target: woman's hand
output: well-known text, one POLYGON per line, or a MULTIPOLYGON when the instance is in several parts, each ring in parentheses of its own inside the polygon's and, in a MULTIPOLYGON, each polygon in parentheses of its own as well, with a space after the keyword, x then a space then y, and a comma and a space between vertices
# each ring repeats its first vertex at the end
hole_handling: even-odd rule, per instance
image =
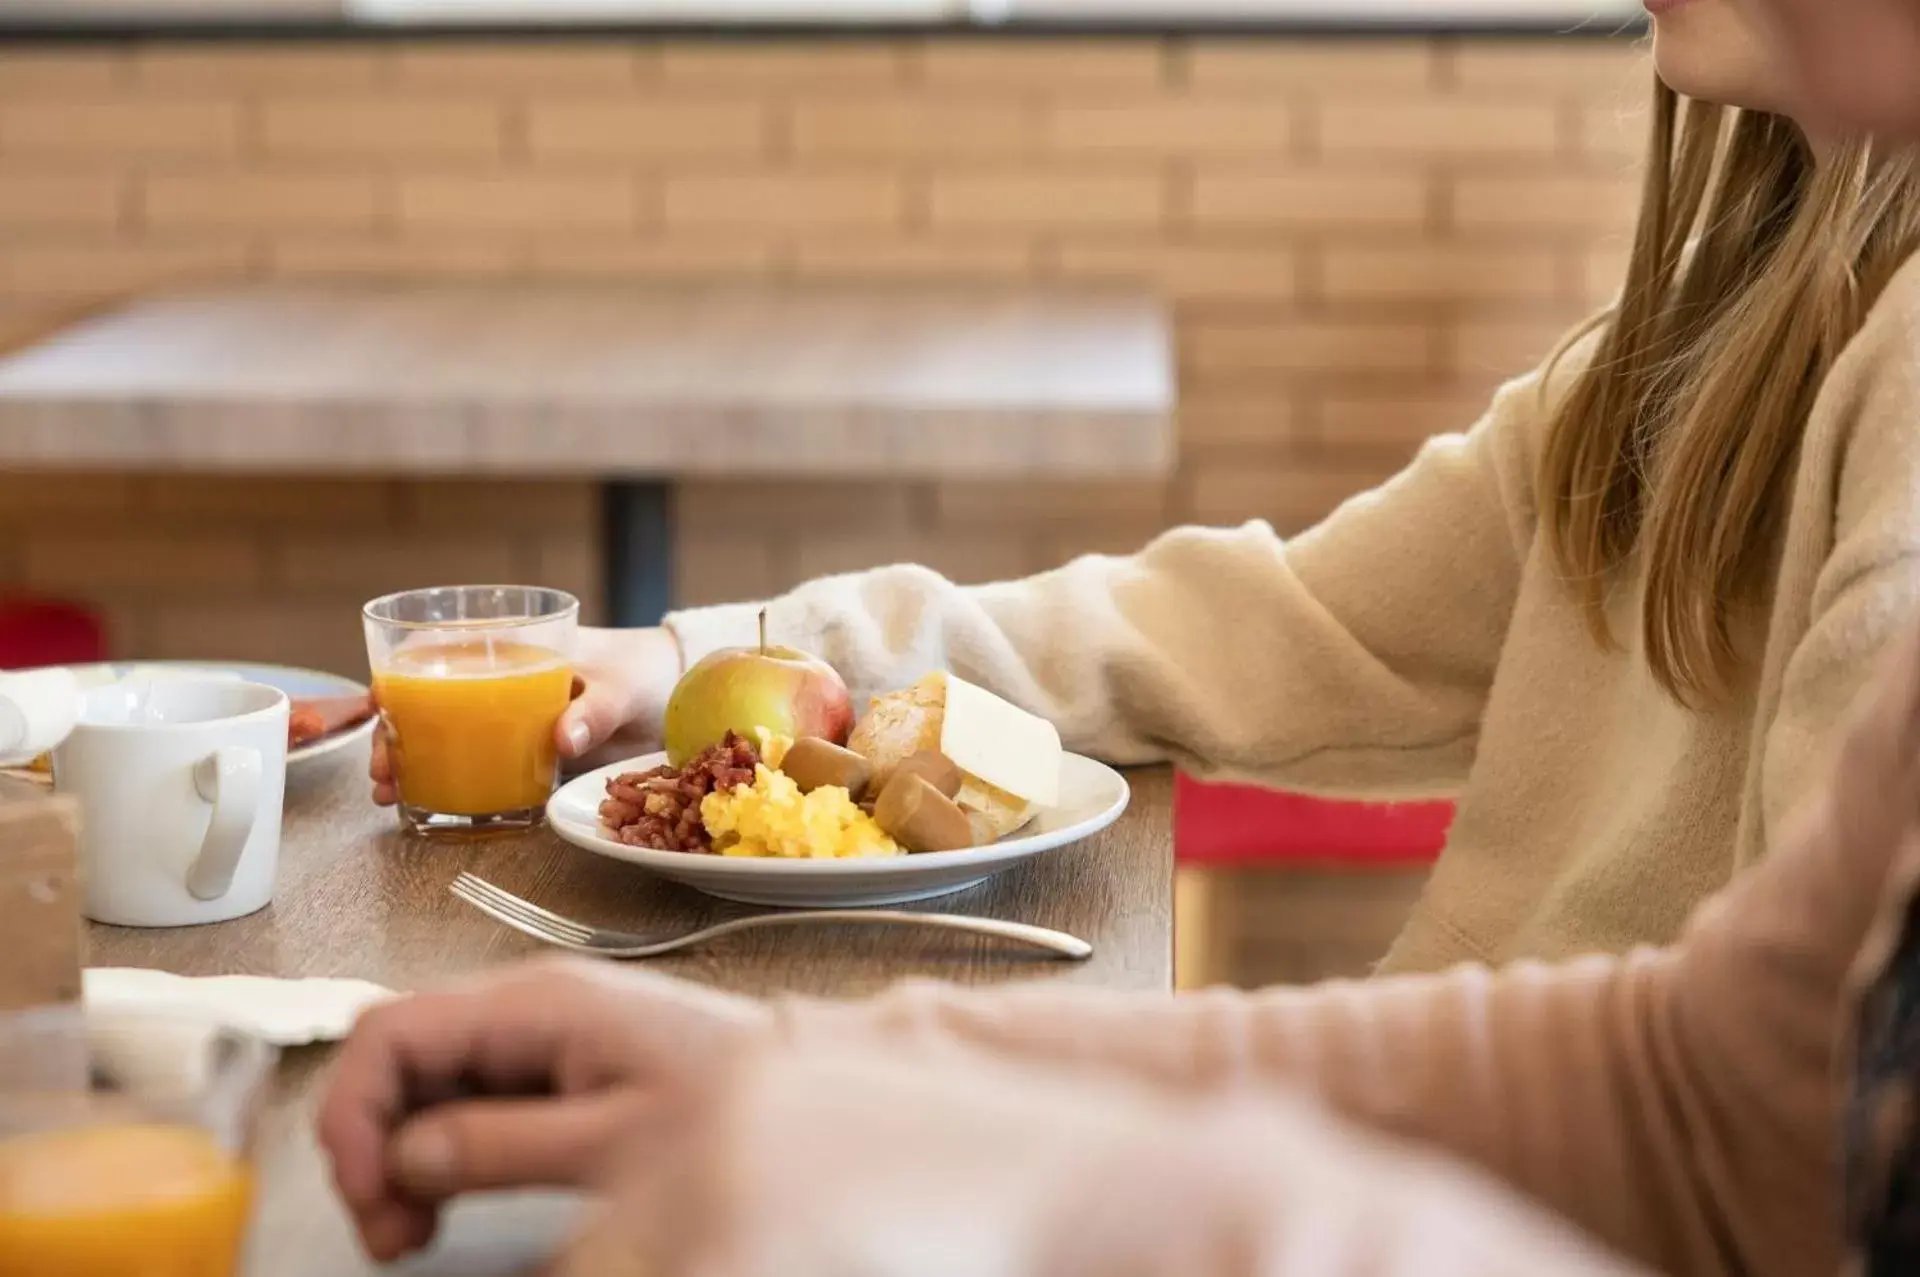
POLYGON ((772 1013, 758 1003, 676 980, 576 961, 542 961, 456 989, 387 1003, 363 1015, 344 1047, 318 1113, 318 1138, 332 1159, 335 1181, 370 1255, 384 1263, 423 1247, 434 1237, 442 1204, 463 1193, 509 1188, 589 1186, 599 1181, 634 1130, 670 1130, 693 1117, 714 1080, 756 1040, 772 1037, 772 1013))
MULTIPOLYGON (((630 630, 581 629, 573 663, 576 675, 573 701, 555 726, 556 741, 561 757, 572 763, 591 765, 604 756, 608 761, 658 749, 661 721, 668 698, 683 669, 678 641, 664 628, 630 630)), ((370 772, 377 804, 390 805, 399 800, 383 724, 375 734, 370 772)))

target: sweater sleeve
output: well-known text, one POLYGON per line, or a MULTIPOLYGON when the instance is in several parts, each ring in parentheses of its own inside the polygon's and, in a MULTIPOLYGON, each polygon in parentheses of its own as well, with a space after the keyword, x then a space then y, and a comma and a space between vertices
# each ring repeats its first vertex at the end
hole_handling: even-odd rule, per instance
MULTIPOLYGON (((1538 374, 1507 387, 1471 433, 1433 440, 1402 475, 1344 505, 1321 526, 1286 544, 1262 521, 1231 530, 1179 528, 1132 557, 1091 556, 1027 580, 962 588, 923 568, 899 566, 812 582, 769 604, 770 624, 781 640, 811 649, 838 667, 859 697, 903 686, 932 669, 946 668, 1056 722, 1069 748, 1121 763, 1172 762, 1200 774, 1235 775, 1322 793, 1396 797, 1451 791, 1464 779, 1532 535, 1534 443, 1545 388, 1538 374)), ((718 647, 752 642, 759 604, 679 612, 667 620, 690 661, 718 647)))
POLYGON ((1897 862, 1920 774, 1914 724, 1920 723, 1920 642, 1906 641, 1894 677, 1875 688, 1816 802, 1791 823, 1778 852, 1700 910, 1675 948, 1550 967, 1531 965, 1254 994, 1220 991, 1178 998, 1116 996, 1053 988, 969 992, 916 983, 867 1004, 787 1003, 782 1030, 801 1047, 863 1045, 890 1059, 941 1062, 978 1055, 1090 1080, 1113 1079, 1181 1099, 1310 1090, 1347 1118, 1469 1160, 1624 1253, 1662 1272, 1690 1277, 1769 1277, 1838 1270, 1835 1105, 1830 1083, 1842 994, 1885 896, 1913 880, 1897 862))
POLYGON ((934 1272, 950 1277, 1623 1277, 1638 1272, 1572 1228, 1472 1170, 1352 1126, 1299 1095, 1238 1095, 1183 1101, 1120 1086, 1043 1075, 980 1059, 909 1064, 867 1052, 812 1051, 751 1055, 737 1063, 721 1097, 692 1122, 648 1137, 632 1171, 613 1178, 610 1203, 564 1273, 645 1272, 889 1277, 934 1272))
POLYGON ((1775 628, 1802 635, 1783 668, 1775 713, 1755 746, 1762 759, 1758 774, 1764 830, 1741 847, 1749 859, 1767 850, 1824 767, 1848 707, 1873 672, 1879 654, 1920 618, 1920 372, 1920 263, 1910 263, 1886 291, 1828 381, 1840 391, 1822 410, 1834 414, 1832 454, 1803 462, 1800 505, 1826 516, 1789 529, 1789 538, 1811 538, 1828 549, 1805 557, 1818 568, 1810 589, 1782 589, 1781 598, 1798 611, 1775 619, 1775 628), (1805 499, 1808 485, 1819 485, 1820 500, 1805 499))

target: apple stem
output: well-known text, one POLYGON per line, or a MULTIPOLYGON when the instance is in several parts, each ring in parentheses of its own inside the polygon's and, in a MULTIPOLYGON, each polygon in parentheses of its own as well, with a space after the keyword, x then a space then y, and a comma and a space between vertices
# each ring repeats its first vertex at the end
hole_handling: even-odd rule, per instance
POLYGON ((758 618, 759 640, 759 651, 762 656, 766 655, 768 646, 767 639, 767 610, 763 608, 759 613, 758 618))

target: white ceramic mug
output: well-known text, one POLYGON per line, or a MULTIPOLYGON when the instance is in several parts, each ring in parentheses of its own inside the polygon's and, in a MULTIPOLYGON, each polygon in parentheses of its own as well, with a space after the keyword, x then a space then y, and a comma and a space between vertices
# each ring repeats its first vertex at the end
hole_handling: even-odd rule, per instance
POLYGON ((85 693, 72 732, 53 754, 55 789, 75 796, 82 808, 80 851, 87 916, 99 922, 136 927, 171 927, 224 921, 258 911, 272 899, 278 865, 290 706, 285 693, 263 685, 233 681, 130 679, 85 693))

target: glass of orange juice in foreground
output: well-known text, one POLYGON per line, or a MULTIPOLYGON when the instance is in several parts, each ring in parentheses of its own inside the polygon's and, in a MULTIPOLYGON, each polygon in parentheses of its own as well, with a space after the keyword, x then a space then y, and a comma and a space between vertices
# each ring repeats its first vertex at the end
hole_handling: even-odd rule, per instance
POLYGON ((404 822, 417 833, 478 832, 528 828, 540 822, 557 778, 556 723, 572 697, 573 674, 569 659, 577 629, 579 604, 573 596, 556 590, 519 586, 455 586, 409 591, 374 600, 363 609, 374 692, 383 719, 404 822))
POLYGON ((252 1147, 260 1107, 277 1055, 270 1046, 207 1024, 156 1017, 81 1012, 63 1008, 0 1017, 0 1273, 53 1277, 237 1277, 254 1199, 252 1147))

